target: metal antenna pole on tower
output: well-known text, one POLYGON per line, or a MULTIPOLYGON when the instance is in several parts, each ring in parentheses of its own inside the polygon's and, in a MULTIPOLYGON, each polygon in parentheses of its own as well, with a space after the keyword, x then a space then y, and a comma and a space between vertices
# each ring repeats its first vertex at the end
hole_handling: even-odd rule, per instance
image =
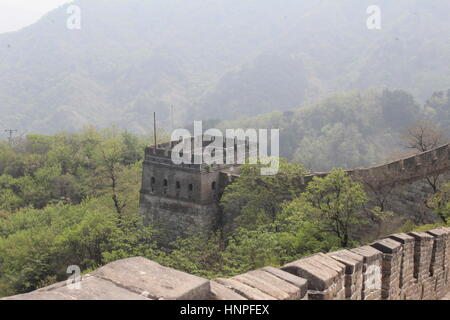
POLYGON ((9 136, 8 141, 10 146, 12 146, 12 143, 13 133, 19 131, 15 129, 8 129, 4 131, 9 133, 9 136))
POLYGON ((174 128, 174 124, 173 109, 173 105, 171 105, 171 129, 173 133, 174 128))
POLYGON ((154 145, 156 151, 157 148, 157 143, 156 128, 156 112, 154 112, 154 145))

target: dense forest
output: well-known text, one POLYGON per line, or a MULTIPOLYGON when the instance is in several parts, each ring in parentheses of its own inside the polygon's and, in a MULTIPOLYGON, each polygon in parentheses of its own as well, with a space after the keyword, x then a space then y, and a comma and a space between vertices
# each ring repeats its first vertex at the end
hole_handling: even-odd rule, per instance
POLYGON ((140 135, 151 131, 152 112, 156 111, 161 126, 169 127, 171 110, 173 105, 175 125, 180 126, 195 119, 232 119, 241 115, 253 116, 277 110, 281 112, 316 103, 335 92, 343 92, 354 89, 389 88, 408 90, 422 104, 434 91, 447 89, 449 83, 450 47, 443 37, 450 29, 448 15, 450 4, 449 0, 435 0, 431 2, 418 0, 381 0, 377 2, 382 11, 382 30, 367 29, 367 7, 374 4, 368 0, 284 0, 283 5, 275 6, 273 0, 189 0, 129 0, 119 1, 97 0, 75 0, 81 9, 82 23, 80 31, 66 29, 67 16, 66 5, 49 13, 37 23, 17 32, 0 35, 0 127, 17 129, 22 133, 52 134, 62 130, 74 132, 89 124, 106 128, 114 123, 140 135))
MULTIPOLYGON (((267 265, 277 266, 308 254, 354 246, 362 242, 361 230, 385 221, 397 213, 384 210, 379 206, 366 206, 370 198, 361 184, 351 180, 342 169, 334 169, 326 178, 316 178, 303 193, 291 176, 305 174, 312 170, 360 166, 382 161, 384 156, 395 150, 410 152, 401 136, 419 119, 426 119, 442 141, 449 141, 450 92, 437 92, 423 105, 416 103, 410 94, 403 91, 372 90, 332 96, 315 105, 284 112, 276 112, 219 125, 228 126, 281 127, 283 152, 287 160, 281 161, 280 172, 275 176, 258 176, 258 165, 243 166, 240 178, 226 189, 221 201, 224 213, 234 218, 231 223, 213 233, 190 234, 167 245, 160 244, 165 231, 144 224, 138 213, 138 205, 144 147, 153 137, 137 136, 116 127, 100 130, 87 126, 78 133, 63 132, 53 135, 30 134, 25 137, 0 143, 0 297, 32 290, 67 278, 66 268, 70 265, 79 265, 84 273, 116 259, 134 256, 143 256, 165 265, 205 277, 228 276, 267 265)), ((450 220, 450 184, 443 180, 429 198, 429 206, 438 225, 450 220)), ((402 230, 415 229, 414 221, 409 221, 402 230)), ((160 133, 160 141, 167 139, 160 133)))
POLYGON ((312 171, 328 171, 335 167, 347 169, 357 167, 374 165, 410 152, 403 146, 402 137, 405 130, 416 122, 425 119, 441 130, 448 136, 450 131, 450 90, 446 92, 436 92, 421 106, 410 93, 402 90, 377 90, 373 89, 364 92, 358 91, 336 94, 316 104, 287 111, 278 111, 259 115, 255 117, 242 117, 238 120, 213 123, 220 128, 280 128, 280 155, 296 163, 301 163, 308 169, 312 171))

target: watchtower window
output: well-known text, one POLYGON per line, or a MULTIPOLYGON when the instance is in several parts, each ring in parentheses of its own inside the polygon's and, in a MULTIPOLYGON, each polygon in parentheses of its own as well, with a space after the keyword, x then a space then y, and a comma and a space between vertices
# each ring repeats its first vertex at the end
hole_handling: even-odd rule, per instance
POLYGON ((166 179, 164 179, 163 183, 164 187, 167 187, 168 185, 168 180, 166 179))
POLYGON ((189 184, 188 189, 191 193, 193 190, 193 184, 189 184))
POLYGON ((212 182, 211 188, 213 189, 211 190, 215 190, 216 188, 216 182, 212 182))
POLYGON ((181 185, 179 181, 177 181, 176 184, 176 189, 180 189, 181 187, 181 185))
POLYGON ((155 177, 151 177, 151 192, 153 193, 155 190, 154 186, 156 181, 155 177))

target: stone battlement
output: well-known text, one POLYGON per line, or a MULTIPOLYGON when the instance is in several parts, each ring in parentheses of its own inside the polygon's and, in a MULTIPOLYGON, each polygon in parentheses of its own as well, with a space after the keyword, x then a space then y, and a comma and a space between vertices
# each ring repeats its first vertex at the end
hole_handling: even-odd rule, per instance
POLYGON ((101 299, 130 300, 174 299, 179 300, 426 300, 441 299, 450 292, 450 228, 446 227, 423 232, 414 232, 406 234, 394 234, 362 247, 325 254, 321 253, 289 263, 280 268, 266 267, 227 279, 207 280, 163 266, 142 257, 120 260, 109 264, 82 277, 80 289, 72 289, 63 282, 29 293, 6 298, 6 300, 97 300, 101 299))
MULTIPOLYGON (((433 150, 405 157, 388 163, 367 168, 357 168, 345 171, 352 177, 364 182, 375 182, 380 188, 386 185, 394 186, 398 186, 412 183, 419 180, 438 174, 444 173, 450 171, 450 144, 446 144, 433 150)), ((302 178, 302 184, 308 184, 315 177, 323 177, 329 174, 327 172, 309 174, 302 178)))
MULTIPOLYGON (((226 163, 227 154, 236 160, 238 150, 246 159, 251 158, 255 151, 254 145, 248 140, 227 139, 223 141, 224 150, 220 157, 224 156, 224 162, 208 165, 202 162, 204 149, 211 143, 211 137, 195 142, 194 138, 183 141, 188 142, 190 153, 188 163, 174 164, 171 157, 175 145, 180 144, 183 140, 170 142, 146 148, 143 169, 140 202, 140 212, 145 218, 146 223, 154 224, 165 230, 171 240, 183 235, 185 231, 189 230, 194 232, 216 230, 226 221, 219 205, 220 199, 226 187, 239 177, 240 165, 226 163)), ((385 164, 368 168, 359 168, 346 171, 352 178, 363 183, 368 192, 379 194, 390 194, 393 188, 413 183, 431 176, 450 171, 450 145, 448 144, 430 151, 410 156, 385 164)), ((329 173, 314 173, 306 176, 298 176, 298 183, 304 187, 316 177, 324 177, 329 173)))
MULTIPOLYGON (((145 160, 144 165, 157 165, 176 168, 176 170, 184 170, 202 172, 207 173, 213 171, 217 171, 237 166, 238 152, 242 152, 243 160, 256 156, 255 152, 257 148, 256 144, 252 143, 248 140, 227 139, 223 139, 223 149, 220 151, 222 155, 221 159, 222 159, 221 163, 216 163, 206 164, 203 160, 205 149, 213 143, 215 137, 205 136, 197 138, 201 141, 196 144, 195 138, 187 139, 188 145, 184 147, 190 148, 189 163, 174 164, 172 160, 172 153, 175 146, 183 143, 183 140, 162 143, 155 146, 148 146, 145 150, 145 160), (231 154, 231 159, 227 159, 227 154, 231 154), (231 161, 231 163, 226 163, 231 161)), ((180 157, 183 153, 179 153, 180 157)))

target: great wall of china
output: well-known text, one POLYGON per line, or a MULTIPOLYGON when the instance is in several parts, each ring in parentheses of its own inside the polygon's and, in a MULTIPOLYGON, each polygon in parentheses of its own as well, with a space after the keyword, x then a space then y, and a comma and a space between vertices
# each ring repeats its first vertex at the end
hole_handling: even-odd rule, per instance
MULTIPOLYGON (((208 280, 163 266, 142 257, 130 258, 111 263, 83 276, 78 290, 69 283, 63 282, 28 293, 7 298, 7 300, 87 300, 96 299, 134 300, 175 299, 202 300, 432 300, 450 296, 450 228, 443 227, 425 232, 417 232, 394 234, 358 248, 341 250, 336 252, 318 254, 289 263, 279 268, 269 266, 227 279, 208 280)), ((450 171, 450 145, 445 145, 434 150, 402 159, 380 166, 364 169, 357 169, 348 171, 351 176, 365 181, 371 179, 381 188, 387 185, 399 185, 408 184, 431 175, 444 173, 450 171)), ((315 176, 323 176, 327 173, 322 173, 303 177, 301 183, 306 184, 315 176)), ((220 174, 227 174, 229 179, 232 174, 224 172, 220 174)))
MULTIPOLYGON (((239 165, 228 165, 186 164, 174 165, 171 159, 172 149, 175 142, 170 142, 146 148, 142 179, 142 186, 140 202, 140 211, 148 223, 157 225, 164 229, 170 237, 174 239, 188 229, 195 232, 213 230, 231 218, 223 215, 219 205, 220 198, 226 187, 239 177, 239 165)), ((407 187, 417 182, 434 175, 450 172, 450 145, 447 144, 432 150, 410 156, 388 163, 368 168, 359 168, 347 171, 350 176, 364 184, 371 198, 390 196, 397 197, 388 209, 396 213, 409 212, 413 215, 417 215, 417 210, 415 206, 424 200, 413 202, 405 206, 404 194, 408 193, 417 198, 415 190, 403 190, 402 187, 407 187)), ((298 184, 305 187, 314 177, 323 177, 329 173, 314 173, 306 176, 299 176, 298 184)), ((250 154, 254 154, 248 141, 235 140, 235 152, 240 147, 245 150, 247 159, 250 154)), ((226 159, 228 150, 234 151, 232 147, 225 149, 224 155, 226 159)), ((192 150, 191 159, 199 155, 192 150)), ((394 230, 386 230, 387 234, 394 230)), ((236 158, 236 152, 231 156, 236 158)))
POLYGON ((203 300, 431 300, 444 298, 450 291, 449 269, 450 265, 450 228, 439 228, 425 232, 414 232, 406 234, 395 234, 361 247, 324 254, 318 254, 289 263, 280 268, 267 267, 230 278, 209 280, 165 267, 142 257, 130 258, 111 263, 83 276, 79 288, 63 282, 29 293, 6 298, 8 300, 150 300, 158 299, 203 300))
MULTIPOLYGON (((415 182, 437 174, 441 174, 450 171, 450 144, 446 144, 435 149, 396 160, 389 163, 368 168, 359 168, 346 171, 350 176, 363 181, 378 181, 379 187, 391 185, 394 186, 399 186, 415 182)), ((317 173, 305 177, 305 183, 308 183, 315 176, 323 176, 328 173, 317 173)))

